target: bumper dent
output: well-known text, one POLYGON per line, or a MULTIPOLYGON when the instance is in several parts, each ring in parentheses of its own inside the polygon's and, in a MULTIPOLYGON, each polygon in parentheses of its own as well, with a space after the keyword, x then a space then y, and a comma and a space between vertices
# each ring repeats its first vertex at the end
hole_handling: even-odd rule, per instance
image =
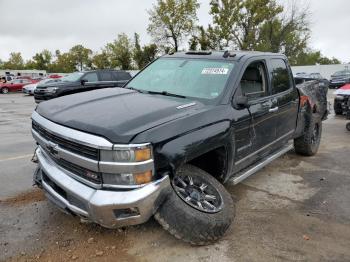
POLYGON ((171 189, 169 177, 167 176, 146 185, 140 188, 127 191, 111 191, 92 188, 77 181, 68 174, 69 172, 59 167, 45 154, 39 148, 36 152, 39 160, 40 166, 39 176, 42 177, 41 181, 44 191, 49 195, 49 199, 62 209, 84 217, 107 228, 115 228, 123 226, 140 224, 146 222, 155 212, 171 189), (116 215, 123 212, 123 210, 130 210, 133 212, 126 212, 123 216, 116 215))

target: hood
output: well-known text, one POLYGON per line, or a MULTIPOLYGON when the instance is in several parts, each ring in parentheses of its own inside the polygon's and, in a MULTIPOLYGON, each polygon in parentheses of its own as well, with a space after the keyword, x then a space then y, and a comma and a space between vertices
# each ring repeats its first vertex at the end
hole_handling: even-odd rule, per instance
POLYGON ((345 80, 350 78, 350 75, 349 74, 346 74, 342 75, 333 75, 331 76, 331 80, 345 80))
POLYGON ((53 87, 68 86, 75 86, 80 85, 80 82, 71 82, 65 81, 67 82, 61 81, 57 82, 53 82, 37 85, 37 88, 40 89, 45 89, 49 87, 53 87))
POLYGON ((191 103, 192 101, 187 99, 145 94, 130 90, 121 88, 108 88, 61 97, 40 103, 36 111, 42 116, 56 123, 78 130, 102 136, 114 143, 129 143, 133 137, 139 133, 154 127, 187 115, 199 108, 204 107, 204 105, 198 102, 193 106, 178 109, 177 107, 191 103))
POLYGON ((25 89, 32 89, 37 87, 37 83, 33 83, 35 84, 28 84, 23 87, 25 89))

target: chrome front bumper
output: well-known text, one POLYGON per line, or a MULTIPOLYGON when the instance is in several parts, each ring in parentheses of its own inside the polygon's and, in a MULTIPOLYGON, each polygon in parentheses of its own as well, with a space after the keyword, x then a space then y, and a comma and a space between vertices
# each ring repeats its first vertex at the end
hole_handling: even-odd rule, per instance
POLYGON ((39 180, 49 199, 62 209, 85 218, 108 228, 115 228, 123 226, 139 224, 146 222, 155 212, 171 189, 169 178, 168 176, 148 184, 140 188, 126 191, 115 191, 98 189, 90 187, 76 180, 67 174, 65 170, 60 167, 43 151, 39 147, 36 152, 39 162, 39 169, 35 179, 39 180))

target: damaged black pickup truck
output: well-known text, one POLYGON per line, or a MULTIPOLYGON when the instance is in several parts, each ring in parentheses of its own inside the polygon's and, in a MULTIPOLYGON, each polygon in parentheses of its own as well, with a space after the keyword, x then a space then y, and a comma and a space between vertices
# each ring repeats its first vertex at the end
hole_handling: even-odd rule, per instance
POLYGON ((183 52, 165 55, 151 63, 122 88, 110 88, 70 95, 41 103, 32 116, 32 133, 38 145, 36 152, 39 164, 34 176, 35 183, 45 191, 48 198, 64 211, 109 228, 145 223, 153 214, 158 222, 175 237, 195 245, 204 245, 219 239, 229 227, 235 215, 234 202, 223 185, 227 182, 237 184, 283 154, 294 148, 296 153, 307 156, 315 155, 320 143, 323 120, 328 116, 326 94, 315 80, 296 87, 286 57, 280 54, 253 52, 213 52, 183 52))

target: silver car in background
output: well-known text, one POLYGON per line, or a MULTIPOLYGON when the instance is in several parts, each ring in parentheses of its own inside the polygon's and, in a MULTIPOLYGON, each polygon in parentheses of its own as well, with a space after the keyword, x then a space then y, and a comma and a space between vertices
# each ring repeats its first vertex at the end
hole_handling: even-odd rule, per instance
POLYGON ((46 78, 48 79, 44 79, 38 82, 33 84, 29 84, 23 87, 22 92, 29 95, 34 95, 34 92, 37 86, 40 86, 42 84, 58 82, 62 81, 61 80, 60 78, 46 78))

